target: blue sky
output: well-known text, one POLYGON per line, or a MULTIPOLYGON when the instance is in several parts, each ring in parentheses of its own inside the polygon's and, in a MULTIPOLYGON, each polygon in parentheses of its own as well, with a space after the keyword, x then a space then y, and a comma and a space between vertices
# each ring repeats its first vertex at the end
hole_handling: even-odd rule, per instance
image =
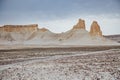
POLYGON ((103 34, 120 34, 120 0, 0 0, 0 25, 9 24, 33 24, 35 23, 39 24, 39 27, 45 27, 49 29, 54 32, 61 32, 69 30, 72 26, 76 24, 78 19, 80 18, 85 19, 86 23, 87 30, 89 30, 91 24, 93 20, 94 20, 98 21, 99 25, 100 25, 103 32, 103 34))

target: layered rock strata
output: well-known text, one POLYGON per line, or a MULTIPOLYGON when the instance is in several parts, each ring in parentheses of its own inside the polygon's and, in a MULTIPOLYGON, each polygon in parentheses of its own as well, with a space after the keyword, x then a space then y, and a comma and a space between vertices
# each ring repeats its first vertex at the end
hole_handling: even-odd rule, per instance
POLYGON ((32 24, 30 25, 5 25, 2 27, 0 27, 0 31, 9 32, 15 32, 28 31, 30 32, 37 31, 38 27, 38 25, 36 24, 32 24))

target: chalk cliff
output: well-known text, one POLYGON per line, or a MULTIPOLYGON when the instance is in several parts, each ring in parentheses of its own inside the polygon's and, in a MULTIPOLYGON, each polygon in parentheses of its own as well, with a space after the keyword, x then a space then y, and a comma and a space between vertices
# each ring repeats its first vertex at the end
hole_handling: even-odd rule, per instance
POLYGON ((33 24, 29 25, 5 25, 1 28, 3 28, 3 31, 10 32, 14 32, 27 31, 37 31, 38 27, 38 25, 36 24, 33 24))
POLYGON ((5 25, 1 27, 0 28, 0 39, 4 40, 13 41, 22 41, 27 40, 27 39, 32 33, 37 31, 38 29, 38 25, 36 24, 31 24, 29 25, 5 25))
POLYGON ((5 25, 1 27, 0 28, 0 44, 4 44, 3 42, 6 41, 5 44, 12 43, 16 44, 20 43, 18 44, 25 44, 42 45, 91 45, 95 44, 99 45, 104 44, 109 44, 113 43, 113 42, 104 38, 103 39, 102 32, 99 25, 98 25, 97 21, 93 21, 92 25, 91 26, 90 32, 87 31, 85 25, 85 21, 81 19, 79 19, 77 24, 74 26, 73 27, 73 28, 66 32, 62 33, 54 33, 49 30, 45 28, 38 28, 38 25, 37 24, 25 25, 5 25))

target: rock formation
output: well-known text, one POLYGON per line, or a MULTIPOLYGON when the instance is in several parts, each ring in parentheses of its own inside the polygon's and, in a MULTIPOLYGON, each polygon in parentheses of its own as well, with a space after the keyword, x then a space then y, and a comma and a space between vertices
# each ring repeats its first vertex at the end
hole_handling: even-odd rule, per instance
POLYGON ((38 30, 42 32, 48 31, 49 30, 45 28, 41 28, 41 29, 38 30))
POLYGON ((37 31, 38 27, 38 25, 36 24, 32 24, 30 25, 5 25, 0 28, 0 31, 9 32, 16 32, 27 31, 32 32, 33 31, 37 31))
POLYGON ((93 21, 92 26, 91 24, 90 35, 93 36, 102 36, 102 32, 99 25, 98 25, 97 21, 93 21))
POLYGON ((100 27, 96 21, 93 21, 92 25, 91 26, 90 32, 88 32, 85 28, 85 21, 81 19, 79 19, 78 23, 70 30, 66 32, 62 33, 54 33, 49 30, 45 28, 41 28, 39 29, 37 24, 27 25, 5 25, 1 27, 0 28, 0 44, 14 43, 15 44, 31 44, 36 45, 34 44, 39 45, 87 45, 90 44, 88 45, 98 44, 96 45, 101 44, 99 45, 104 44, 108 44, 113 42, 110 41, 103 38, 105 37, 102 37, 102 32, 100 28, 100 27))
POLYGON ((1 27, 0 28, 0 40, 14 41, 12 40, 17 41, 23 41, 27 40, 28 37, 32 35, 32 33, 36 32, 38 29, 38 25, 36 24, 33 24, 29 25, 5 25, 1 27))
POLYGON ((72 28, 75 29, 84 29, 85 31, 85 21, 81 19, 79 19, 78 23, 72 28))

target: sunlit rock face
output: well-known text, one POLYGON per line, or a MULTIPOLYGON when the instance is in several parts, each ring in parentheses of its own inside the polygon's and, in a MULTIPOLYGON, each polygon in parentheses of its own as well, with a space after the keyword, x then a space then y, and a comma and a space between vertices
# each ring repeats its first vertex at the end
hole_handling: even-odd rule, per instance
POLYGON ((85 21, 81 19, 79 19, 78 23, 72 28, 75 29, 84 29, 85 31, 85 21))
POLYGON ((0 31, 9 32, 15 32, 28 31, 30 32, 37 31, 38 27, 38 25, 36 24, 33 24, 29 25, 5 25, 0 28, 0 31))
POLYGON ((0 40, 14 41, 23 41, 27 40, 28 37, 32 35, 31 34, 37 31, 38 29, 38 25, 36 24, 32 24, 28 25, 5 25, 0 27, 0 40))
POLYGON ((98 25, 97 21, 93 21, 92 26, 91 24, 90 35, 93 36, 102 36, 102 32, 99 25, 98 25))

